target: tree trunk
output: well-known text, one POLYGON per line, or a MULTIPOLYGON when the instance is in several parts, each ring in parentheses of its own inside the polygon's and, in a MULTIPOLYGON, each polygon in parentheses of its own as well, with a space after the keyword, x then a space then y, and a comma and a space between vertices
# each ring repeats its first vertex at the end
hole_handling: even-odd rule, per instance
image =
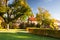
POLYGON ((9 24, 7 24, 7 30, 9 30, 9 24))

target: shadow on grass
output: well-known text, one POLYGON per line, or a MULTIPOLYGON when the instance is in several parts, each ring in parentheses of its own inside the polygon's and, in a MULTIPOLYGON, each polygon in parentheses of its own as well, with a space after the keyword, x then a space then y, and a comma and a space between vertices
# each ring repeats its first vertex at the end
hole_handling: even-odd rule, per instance
POLYGON ((18 32, 16 33, 0 33, 0 40, 58 40, 60 39, 50 37, 40 36, 27 33, 18 32))

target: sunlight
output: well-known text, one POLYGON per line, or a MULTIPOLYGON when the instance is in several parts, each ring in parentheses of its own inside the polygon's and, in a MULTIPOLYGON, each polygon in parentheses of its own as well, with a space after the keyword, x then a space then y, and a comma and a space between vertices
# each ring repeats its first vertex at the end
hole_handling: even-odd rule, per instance
POLYGON ((32 37, 26 36, 15 36, 13 37, 22 38, 30 38, 32 37))
POLYGON ((8 35, 10 36, 18 38, 30 38, 32 37, 25 35, 27 36, 23 35, 22 36, 14 35, 8 35))

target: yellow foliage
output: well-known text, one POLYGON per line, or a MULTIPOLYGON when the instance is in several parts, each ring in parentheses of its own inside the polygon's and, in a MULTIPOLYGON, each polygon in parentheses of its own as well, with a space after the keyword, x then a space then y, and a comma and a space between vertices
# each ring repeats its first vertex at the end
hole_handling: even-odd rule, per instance
POLYGON ((43 13, 43 17, 49 19, 50 17, 50 13, 48 11, 44 11, 43 13))
POLYGON ((24 1, 21 1, 21 4, 24 5, 24 1))
POLYGON ((51 23, 50 26, 54 31, 54 28, 51 23))
POLYGON ((56 24, 54 24, 55 29, 58 30, 58 25, 56 24))
POLYGON ((0 8, 0 12, 6 12, 6 7, 5 6, 1 6, 0 8))

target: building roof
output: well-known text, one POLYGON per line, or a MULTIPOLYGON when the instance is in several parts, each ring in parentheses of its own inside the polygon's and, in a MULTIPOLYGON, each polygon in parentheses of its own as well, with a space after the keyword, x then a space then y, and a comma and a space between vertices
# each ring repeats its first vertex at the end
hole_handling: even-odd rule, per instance
POLYGON ((27 19, 30 21, 37 21, 35 20, 37 19, 32 16, 27 19))

